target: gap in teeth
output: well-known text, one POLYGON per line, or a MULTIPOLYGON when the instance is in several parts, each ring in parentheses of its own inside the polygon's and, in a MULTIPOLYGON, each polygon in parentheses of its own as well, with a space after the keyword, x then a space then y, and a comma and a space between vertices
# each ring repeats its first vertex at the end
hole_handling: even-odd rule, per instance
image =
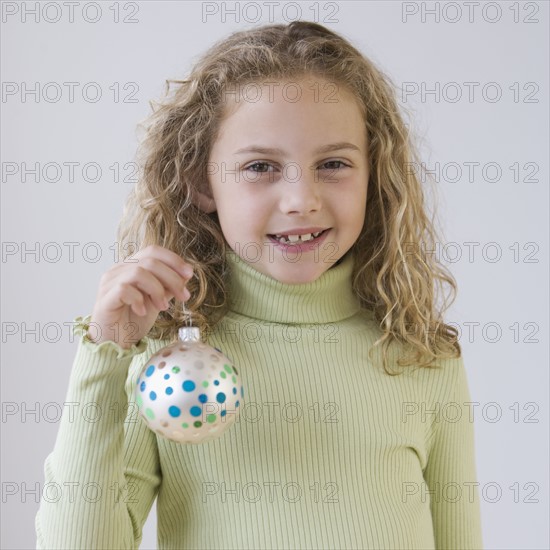
POLYGON ((314 233, 310 233, 302 235, 274 235, 275 239, 282 243, 287 243, 306 242, 318 237, 324 230, 314 233))

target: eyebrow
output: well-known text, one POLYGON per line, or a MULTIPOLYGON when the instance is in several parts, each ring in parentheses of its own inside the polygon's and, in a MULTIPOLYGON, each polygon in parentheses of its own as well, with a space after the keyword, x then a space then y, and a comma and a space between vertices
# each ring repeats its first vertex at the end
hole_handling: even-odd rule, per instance
MULTIPOLYGON (((338 150, 352 150, 360 152, 360 149, 355 145, 348 142, 339 142, 335 143, 329 144, 320 147, 314 151, 314 154, 321 154, 338 150)), ((238 150, 233 154, 255 153, 277 155, 283 156, 285 152, 278 148, 267 148, 256 145, 252 145, 238 150)))

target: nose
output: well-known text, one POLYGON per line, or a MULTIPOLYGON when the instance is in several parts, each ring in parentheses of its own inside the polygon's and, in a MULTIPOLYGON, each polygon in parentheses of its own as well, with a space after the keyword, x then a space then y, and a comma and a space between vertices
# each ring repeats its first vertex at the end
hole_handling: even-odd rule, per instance
POLYGON ((319 186, 319 182, 315 182, 314 177, 307 174, 303 173, 294 180, 287 180, 283 183, 282 188, 283 189, 280 201, 280 208, 283 213, 288 214, 307 214, 320 210, 322 203, 319 186))

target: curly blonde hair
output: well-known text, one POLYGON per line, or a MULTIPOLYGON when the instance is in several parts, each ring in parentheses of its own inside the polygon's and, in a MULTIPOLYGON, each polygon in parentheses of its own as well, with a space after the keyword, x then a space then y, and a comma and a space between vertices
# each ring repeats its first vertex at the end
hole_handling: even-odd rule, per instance
MULTIPOLYGON (((435 367, 433 359, 461 356, 457 329, 444 323, 441 315, 456 298, 456 284, 453 276, 430 255, 423 254, 424 247, 431 251, 438 240, 433 220, 428 219, 422 186, 414 167, 422 166, 409 129, 397 106, 393 82, 344 38, 321 25, 312 22, 296 21, 289 24, 266 25, 234 33, 213 45, 194 66, 186 80, 167 80, 164 101, 150 103, 153 113, 140 125, 146 132, 137 154, 140 171, 139 181, 128 197, 118 229, 118 242, 123 260, 145 246, 156 244, 172 250, 193 265, 195 275, 188 284, 192 297, 186 304, 195 324, 206 334, 219 322, 228 310, 226 287, 227 268, 225 257, 227 247, 216 212, 206 214, 193 203, 194 190, 209 193, 207 162, 225 113, 224 91, 265 79, 278 81, 308 75, 315 75, 340 85, 354 94, 363 113, 367 136, 369 175, 365 222, 360 236, 352 248, 355 264, 352 280, 353 288, 363 307, 371 311, 383 334, 374 345, 383 345, 383 364, 387 374, 387 349, 395 341, 415 352, 396 361, 399 366, 435 367), (451 285, 452 300, 437 311, 436 298, 444 283, 451 285)), ((175 340, 178 328, 186 319, 182 306, 173 300, 169 310, 161 311, 148 337, 175 340)))

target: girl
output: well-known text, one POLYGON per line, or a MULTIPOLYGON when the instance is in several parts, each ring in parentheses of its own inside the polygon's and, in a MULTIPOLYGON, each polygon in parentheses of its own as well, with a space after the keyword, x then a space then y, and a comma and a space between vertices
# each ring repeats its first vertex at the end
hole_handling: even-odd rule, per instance
POLYGON ((93 403, 103 414, 93 423, 83 416, 63 417, 55 447, 45 462, 45 482, 76 488, 52 502, 43 500, 36 518, 37 548, 138 548, 153 501, 157 498, 158 548, 256 548, 482 549, 473 428, 468 413, 469 391, 456 329, 445 324, 436 308, 436 284, 447 283, 456 291, 454 279, 423 250, 433 250, 436 233, 425 212, 421 186, 412 167, 418 158, 396 103, 390 80, 344 38, 313 22, 296 22, 237 32, 212 47, 170 97, 153 109, 142 151, 143 175, 129 201, 118 232, 125 260, 103 275, 92 315, 75 319, 79 343, 69 385, 68 402, 93 403), (183 301, 209 344, 223 350, 238 367, 245 393, 239 419, 221 438, 201 445, 181 445, 154 433, 137 416, 132 394, 140 369, 151 355, 177 338, 177 329, 186 322, 183 301))

